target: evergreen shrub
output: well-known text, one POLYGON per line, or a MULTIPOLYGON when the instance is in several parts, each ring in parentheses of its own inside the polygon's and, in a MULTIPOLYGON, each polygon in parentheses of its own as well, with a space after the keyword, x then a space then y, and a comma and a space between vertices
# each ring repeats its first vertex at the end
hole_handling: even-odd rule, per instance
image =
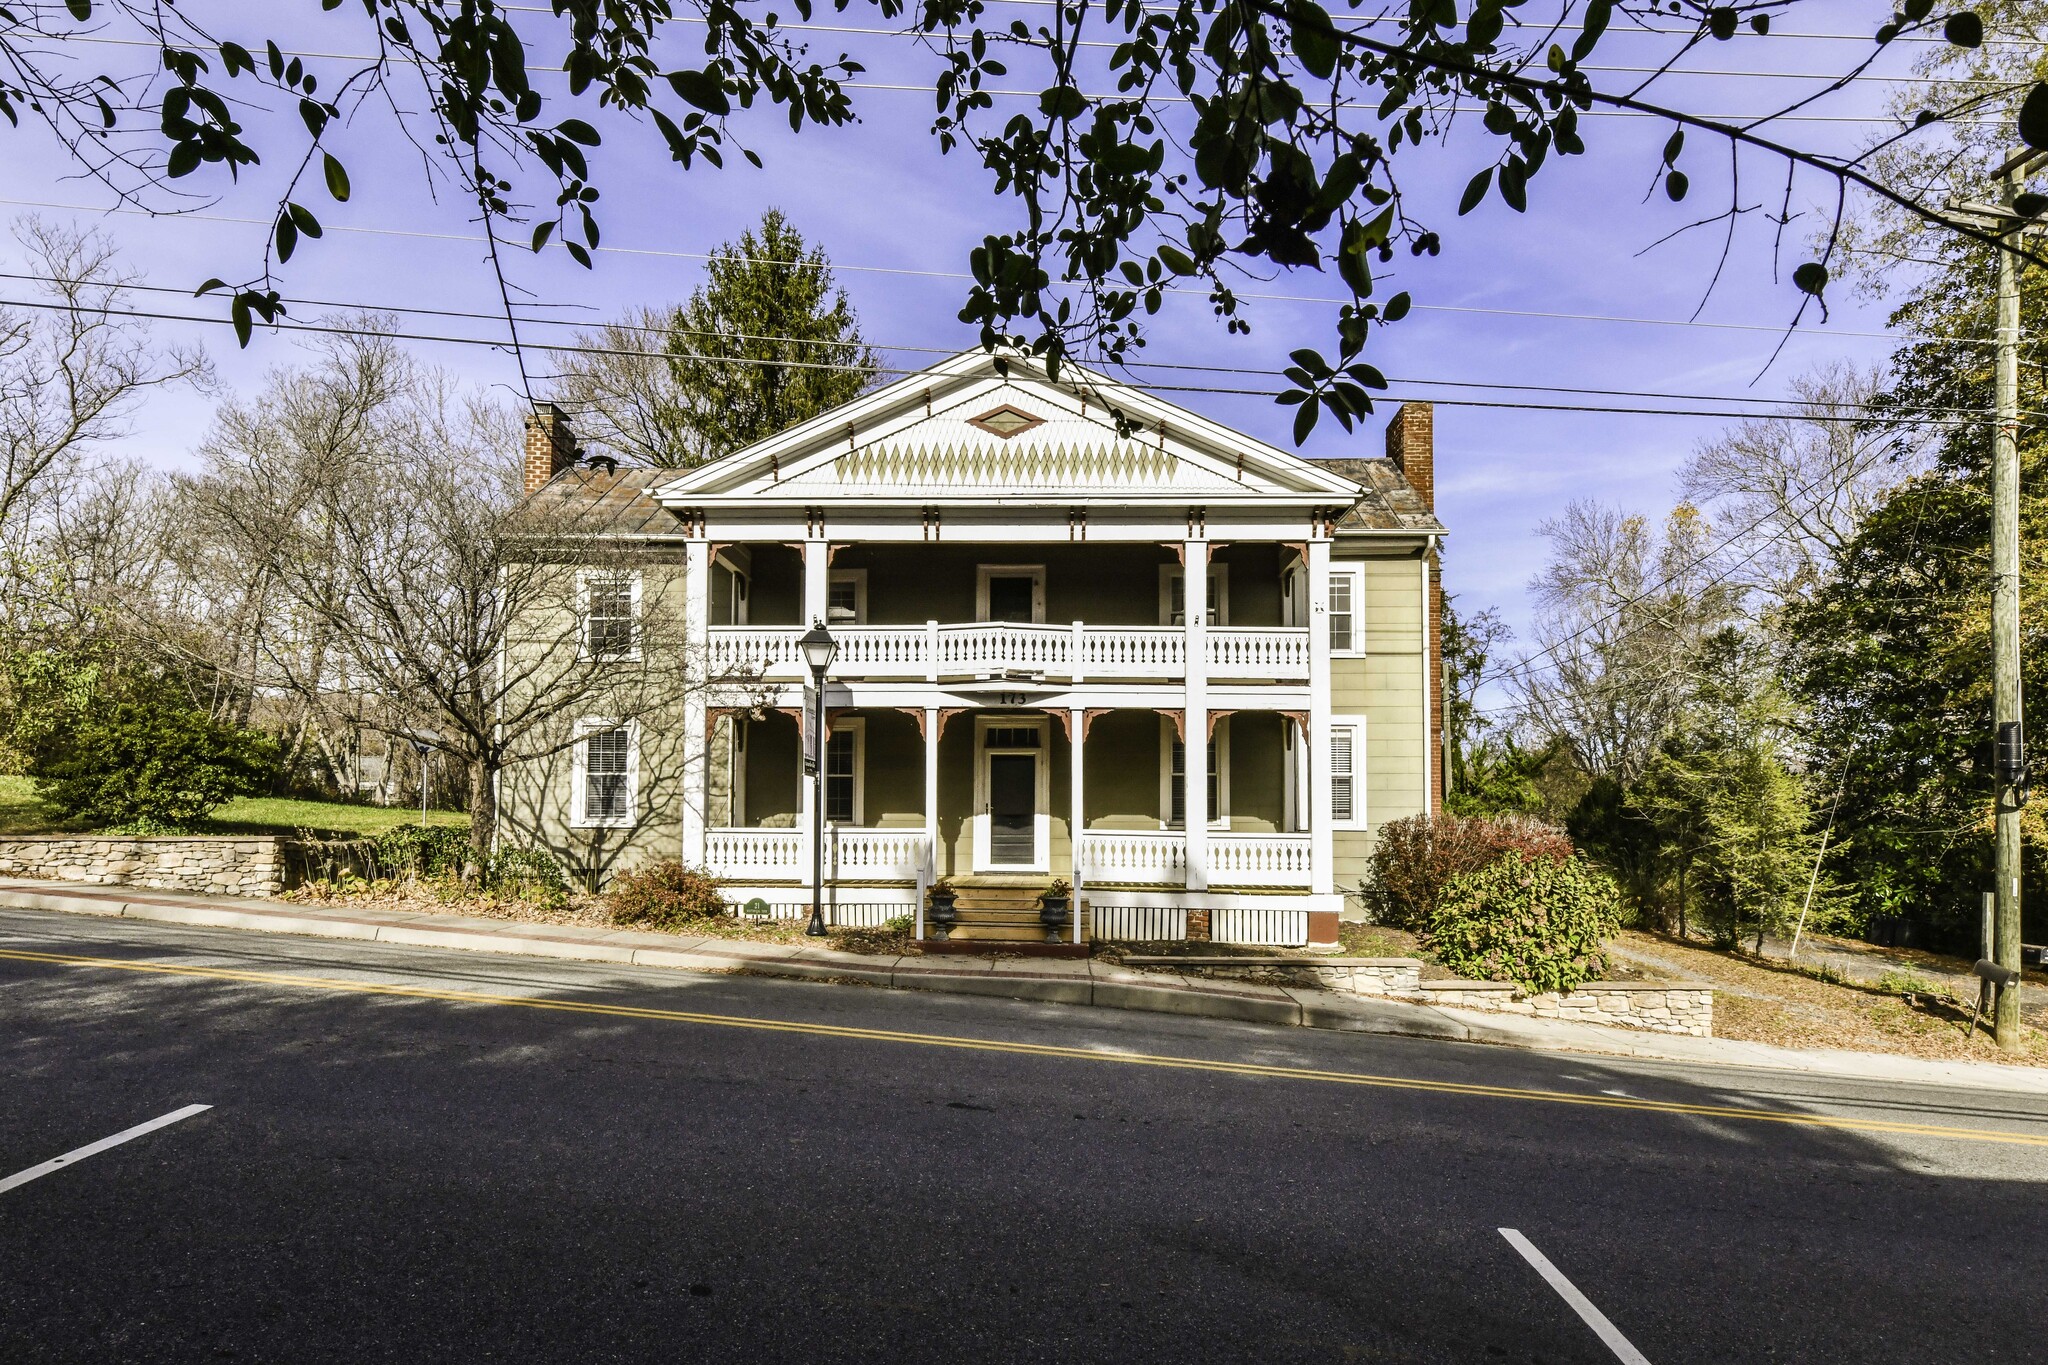
POLYGON ((1513 849, 1482 868, 1453 878, 1444 888, 1423 935, 1423 943, 1445 967, 1467 978, 1513 982, 1530 992, 1569 991, 1607 970, 1602 941, 1619 930, 1620 892, 1611 878, 1579 857, 1530 859, 1513 849))

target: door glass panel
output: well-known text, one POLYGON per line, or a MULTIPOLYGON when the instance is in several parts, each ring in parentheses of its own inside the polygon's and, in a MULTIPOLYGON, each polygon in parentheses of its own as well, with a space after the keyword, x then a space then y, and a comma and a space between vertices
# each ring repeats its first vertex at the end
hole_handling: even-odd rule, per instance
POLYGON ((988 580, 988 619, 997 622, 1031 623, 1033 619, 1034 578, 1027 575, 991 575, 988 580))
POLYGON ((988 756, 989 818, 989 847, 991 864, 1005 866, 1028 865, 1036 863, 1035 820, 1036 756, 1028 754, 995 754, 988 756))

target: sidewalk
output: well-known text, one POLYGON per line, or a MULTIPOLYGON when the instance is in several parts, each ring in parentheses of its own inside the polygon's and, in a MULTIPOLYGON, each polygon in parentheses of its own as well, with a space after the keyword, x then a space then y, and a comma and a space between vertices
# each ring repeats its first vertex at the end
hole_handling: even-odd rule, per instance
POLYGON ((1710 1065, 1758 1067, 1892 1083, 1917 1083, 2048 1094, 2048 1069, 1972 1062, 1949 1062, 1845 1051, 1803 1051, 1730 1040, 1675 1037, 1574 1023, 1475 1013, 1403 1001, 1124 969, 1100 961, 999 957, 862 955, 815 947, 621 930, 597 930, 421 912, 367 911, 266 900, 0 877, 0 907, 157 921, 167 923, 708 972, 808 979, 1368 1033, 1493 1044, 1530 1050, 1593 1053, 1710 1065))

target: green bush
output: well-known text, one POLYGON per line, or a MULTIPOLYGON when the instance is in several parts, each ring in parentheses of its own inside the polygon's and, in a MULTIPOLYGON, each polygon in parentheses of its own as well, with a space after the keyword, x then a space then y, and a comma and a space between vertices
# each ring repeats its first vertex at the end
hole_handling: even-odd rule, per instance
POLYGON ((664 929, 682 927, 688 923, 724 914, 725 904, 719 884, 710 873, 671 859, 659 861, 613 878, 603 898, 614 923, 664 929))
POLYGON ((470 854, 470 837, 467 829, 444 826, 399 825, 367 840, 375 875, 386 877, 414 876, 424 878, 459 875, 470 854))
POLYGON ((176 682, 138 671, 105 671, 92 678, 90 702, 34 736, 26 765, 42 801, 66 817, 161 833, 188 829, 223 802, 264 789, 280 770, 280 753, 274 740, 259 732, 217 722, 195 704, 176 682))
POLYGON ((1519 851, 1510 851, 1481 869, 1453 878, 1443 891, 1423 938, 1425 946, 1448 968, 1468 978, 1514 982, 1530 992, 1567 991, 1603 973, 1607 964, 1601 944, 1619 928, 1619 892, 1613 880, 1578 857, 1525 859, 1519 851))
POLYGON ((567 903, 569 892, 567 879, 559 862, 551 855, 541 850, 515 848, 499 850, 491 856, 485 876, 486 888, 495 894, 512 896, 549 908, 557 908, 567 903))

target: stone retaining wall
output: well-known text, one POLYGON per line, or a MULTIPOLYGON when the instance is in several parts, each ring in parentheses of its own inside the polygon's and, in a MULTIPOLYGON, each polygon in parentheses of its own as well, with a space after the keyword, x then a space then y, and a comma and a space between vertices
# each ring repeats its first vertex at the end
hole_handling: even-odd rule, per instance
POLYGON ((1420 982, 1420 960, 1403 958, 1335 958, 1313 962, 1304 969, 1329 989, 1360 994, 1389 994, 1413 992, 1420 982))
POLYGON ((275 897, 284 887, 283 839, 269 836, 217 836, 133 837, 102 835, 57 835, 53 836, 0 836, 0 874, 177 891, 257 897, 275 897))
POLYGON ((1448 981, 1423 983, 1419 993, 1434 1004, 1701 1037, 1712 1037, 1712 987, 1688 982, 1590 982, 1571 992, 1526 994, 1507 983, 1448 981))
POLYGON ((1413 959, 1341 959, 1308 967, 1328 989, 1358 994, 1406 996, 1434 1005, 1481 1010, 1700 1037, 1712 1037, 1712 988, 1695 982, 1591 982, 1571 992, 1527 994, 1511 983, 1461 980, 1420 981, 1420 962, 1413 959))

